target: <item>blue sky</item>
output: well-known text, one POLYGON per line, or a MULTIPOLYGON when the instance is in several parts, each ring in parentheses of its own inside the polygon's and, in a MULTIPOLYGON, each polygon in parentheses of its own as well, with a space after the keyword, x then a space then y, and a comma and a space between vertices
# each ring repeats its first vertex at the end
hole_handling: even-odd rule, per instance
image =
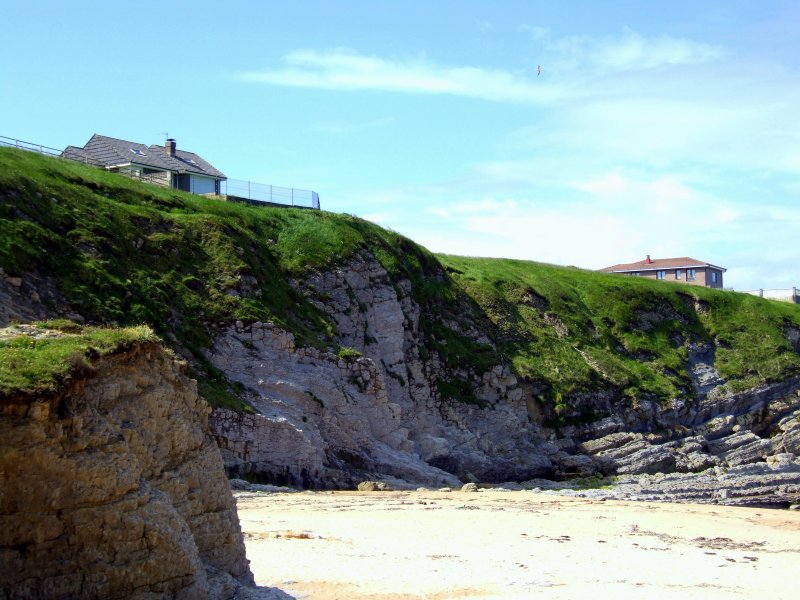
POLYGON ((592 269, 652 257, 690 256, 728 268, 724 283, 739 290, 800 286, 800 41, 800 4, 794 1, 592 2, 485 1, 151 2, 126 3, 0 0, 4 28, 0 41, 0 134, 57 148, 83 144, 94 132, 144 143, 162 143, 167 131, 179 147, 199 153, 231 177, 318 191, 325 210, 355 214, 396 230, 437 252, 520 258, 592 269))

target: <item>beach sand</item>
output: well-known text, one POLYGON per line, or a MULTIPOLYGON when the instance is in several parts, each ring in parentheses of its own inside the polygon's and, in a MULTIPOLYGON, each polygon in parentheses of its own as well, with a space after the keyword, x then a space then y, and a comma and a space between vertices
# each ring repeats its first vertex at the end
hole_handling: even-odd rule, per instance
POLYGON ((800 567, 800 513, 794 511, 702 505, 605 501, 522 492, 314 492, 263 494, 237 494, 238 509, 252 570, 259 585, 277 587, 296 598, 314 600, 384 600, 426 599, 609 598, 800 598, 796 576, 800 567))

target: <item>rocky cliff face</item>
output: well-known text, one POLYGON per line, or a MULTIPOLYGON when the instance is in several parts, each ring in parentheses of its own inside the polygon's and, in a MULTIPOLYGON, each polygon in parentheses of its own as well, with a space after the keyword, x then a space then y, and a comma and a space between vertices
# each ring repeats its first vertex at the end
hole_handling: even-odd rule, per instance
POLYGON ((554 447, 543 439, 536 423, 530 423, 522 389, 507 367, 500 365, 486 374, 478 393, 492 409, 441 398, 433 386, 439 367, 436 360, 422 360, 419 355, 419 308, 407 293, 409 282, 399 282, 400 297, 385 271, 371 256, 364 254, 341 269, 319 275, 298 285, 313 295, 337 325, 339 342, 364 354, 357 358, 340 358, 334 354, 296 347, 293 336, 268 324, 236 325, 217 338, 209 359, 231 379, 244 385, 260 415, 236 415, 223 410, 215 411, 210 422, 230 469, 240 474, 251 472, 270 482, 319 486, 352 486, 363 477, 376 475, 432 485, 457 485, 461 479, 494 480, 509 478, 524 479, 551 472, 554 447))
MULTIPOLYGON (((724 382, 714 368, 714 347, 700 344, 690 347, 688 374, 695 393, 666 405, 644 400, 635 405, 604 392, 577 399, 575 407, 585 412, 587 407, 610 416, 594 422, 552 430, 543 426, 543 413, 535 401, 536 382, 519 381, 503 363, 480 373, 449 373, 435 352, 422 352, 421 308, 414 302, 409 281, 394 281, 367 251, 344 266, 294 284, 335 322, 339 344, 359 350, 361 358, 345 358, 296 345, 293 336, 266 323, 236 324, 219 335, 208 358, 231 379, 242 384, 259 415, 239 415, 225 410, 215 410, 210 422, 229 470, 274 483, 319 487, 349 486, 366 477, 410 484, 451 485, 464 481, 521 481, 541 476, 561 479, 602 474, 690 473, 772 462, 760 481, 766 488, 774 474, 776 485, 784 485, 783 470, 796 468, 800 430, 800 377, 740 394, 725 393, 724 382), (445 374, 468 380, 479 405, 444 399, 435 385, 445 374)), ((444 323, 462 334, 481 336, 469 328, 470 314, 459 323, 444 323)))
POLYGON ((240 584, 252 582, 235 507, 216 445, 207 430, 208 405, 198 397, 195 382, 182 375, 178 363, 155 344, 144 344, 132 350, 97 360, 91 371, 78 375, 61 391, 41 397, 20 396, 0 398, 0 598, 231 598, 240 584))

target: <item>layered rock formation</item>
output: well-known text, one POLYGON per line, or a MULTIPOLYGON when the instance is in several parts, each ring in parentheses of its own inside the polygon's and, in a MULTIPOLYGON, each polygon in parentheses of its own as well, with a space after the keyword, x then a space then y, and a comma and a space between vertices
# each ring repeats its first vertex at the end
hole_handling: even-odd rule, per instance
POLYGON ((210 422, 229 469, 239 474, 252 473, 264 482, 319 487, 351 487, 373 475, 432 485, 460 485, 460 479, 488 480, 523 479, 551 473, 554 468, 548 456, 557 450, 543 438, 537 424, 530 422, 523 390, 506 365, 498 365, 484 375, 477 393, 482 406, 441 398, 434 385, 441 368, 435 359, 423 360, 419 355, 419 308, 408 293, 409 281, 399 283, 400 297, 384 269, 366 253, 342 268, 320 275, 301 284, 306 291, 313 289, 319 305, 336 322, 340 345, 357 349, 364 356, 346 358, 309 348, 298 348, 292 335, 265 323, 237 324, 218 337, 208 358, 232 380, 243 384, 260 415, 237 415, 225 410, 215 410, 210 422))
MULTIPOLYGON (((634 406, 603 391, 572 400, 574 410, 592 409, 610 416, 593 422, 552 430, 543 426, 543 414, 535 400, 536 382, 519 381, 505 364, 496 365, 483 373, 447 372, 434 351, 422 356, 421 308, 413 299, 410 281, 394 281, 372 256, 364 252, 342 267, 295 283, 336 324, 338 344, 359 350, 361 358, 346 358, 296 345, 293 336, 267 323, 236 324, 219 335, 208 358, 232 380, 242 384, 258 414, 239 414, 216 409, 210 422, 230 471, 272 483, 312 487, 354 487, 360 480, 380 478, 393 484, 459 485, 464 481, 522 481, 537 477, 560 479, 598 475, 639 475, 659 473, 699 473, 713 468, 717 478, 728 469, 755 464, 748 486, 774 490, 791 483, 800 432, 800 377, 736 394, 729 393, 714 366, 714 346, 696 343, 689 346, 688 376, 694 392, 667 405, 642 399, 634 406), (469 381, 478 405, 442 398, 435 382, 452 375, 469 381)), ((467 314, 463 320, 446 324, 484 343, 467 314)), ((675 317, 655 312, 641 315, 642 327, 655 327, 660 319, 675 317)), ((790 503, 793 487, 783 495, 756 494, 763 502, 790 503)), ((711 485, 704 497, 724 501, 711 485)), ((793 330, 786 333, 794 344, 793 330)))
POLYGON ((153 343, 143 343, 133 349, 99 359, 90 370, 76 375, 62 390, 42 396, 17 395, 0 399, 0 598, 231 598, 242 583, 252 583, 235 506, 217 448, 207 430, 208 405, 198 397, 195 382, 184 376, 177 361, 153 343))

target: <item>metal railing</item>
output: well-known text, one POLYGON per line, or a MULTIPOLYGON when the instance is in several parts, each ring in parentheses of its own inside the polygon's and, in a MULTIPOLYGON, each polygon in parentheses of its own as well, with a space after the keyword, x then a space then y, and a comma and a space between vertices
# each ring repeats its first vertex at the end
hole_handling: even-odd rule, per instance
MULTIPOLYGON (((235 179, 220 180, 220 194, 234 198, 240 198, 256 203, 274 204, 276 205, 320 209, 319 195, 314 191, 270 185, 235 179)), ((86 164, 102 168, 107 168, 103 164, 89 157, 83 152, 68 149, 64 151, 38 144, 15 139, 0 135, 0 145, 36 152, 49 156, 86 164)), ((137 180, 164 186, 170 185, 170 176, 166 173, 143 173, 134 169, 127 169, 123 168, 112 171, 137 180)))
POLYGON ((769 299, 778 300, 799 304, 800 304, 800 288, 796 287, 791 288, 769 289, 748 290, 743 292, 745 293, 758 296, 769 299))
POLYGON ((161 172, 145 173, 136 169, 121 168, 112 172, 120 174, 132 179, 144 182, 158 185, 162 187, 170 187, 170 175, 166 172, 161 172))
POLYGON ((0 145, 2 145, 35 152, 50 156, 61 157, 63 151, 42 145, 15 139, 4 136, 0 136, 0 145))
POLYGON ((318 194, 314 191, 294 188, 290 188, 235 179, 228 179, 220 182, 220 193, 227 196, 245 199, 249 201, 319 209, 320 207, 318 194))

